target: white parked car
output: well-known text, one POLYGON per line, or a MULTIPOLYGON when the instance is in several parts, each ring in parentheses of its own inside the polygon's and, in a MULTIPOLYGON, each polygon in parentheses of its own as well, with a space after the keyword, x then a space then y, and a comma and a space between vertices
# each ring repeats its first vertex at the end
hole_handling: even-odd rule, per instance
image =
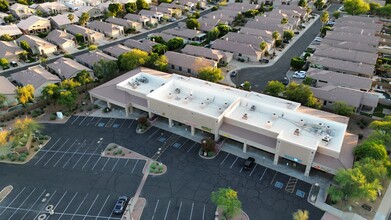
POLYGON ((306 71, 296 71, 293 75, 292 77, 294 78, 303 79, 306 77, 306 71))
POLYGON ((316 42, 322 42, 322 38, 321 37, 317 37, 313 40, 316 42))

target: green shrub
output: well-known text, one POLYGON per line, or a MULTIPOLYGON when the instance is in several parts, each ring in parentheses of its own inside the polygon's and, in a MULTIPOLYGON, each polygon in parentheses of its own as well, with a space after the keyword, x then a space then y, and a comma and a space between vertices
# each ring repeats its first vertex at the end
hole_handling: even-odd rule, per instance
POLYGON ((96 104, 94 104, 94 109, 100 109, 100 106, 96 104))
POLYGON ((35 147, 34 150, 37 151, 39 150, 39 147, 35 147))
POLYGON ((109 147, 108 149, 107 147, 107 151, 111 151, 113 149, 109 147))
POLYGON ((0 160, 4 160, 5 159, 5 155, 0 155, 0 160))
POLYGON ((51 114, 50 116, 50 120, 56 120, 56 115, 51 114))
POLYGON ((20 155, 18 158, 19 161, 25 161, 26 159, 27 158, 23 155, 20 155))
POLYGON ((93 108, 92 107, 88 107, 87 110, 88 111, 92 111, 93 108))
POLYGON ((303 59, 299 57, 294 57, 291 59, 291 63, 290 63, 292 68, 297 69, 301 69, 304 65, 306 61, 303 59))

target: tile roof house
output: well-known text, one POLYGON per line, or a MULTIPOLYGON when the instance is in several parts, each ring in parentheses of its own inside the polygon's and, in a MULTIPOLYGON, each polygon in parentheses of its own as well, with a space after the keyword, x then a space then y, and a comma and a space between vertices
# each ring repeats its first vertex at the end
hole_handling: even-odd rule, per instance
POLYGON ((74 35, 79 34, 83 35, 85 41, 96 43, 96 42, 105 39, 104 34, 98 32, 78 25, 71 25, 66 28, 66 31, 74 35))
POLYGON ((18 3, 13 3, 9 8, 10 11, 13 16, 19 19, 24 19, 33 15, 34 13, 35 15, 36 10, 28 7, 29 6, 18 3))
POLYGON ((175 17, 181 17, 182 15, 182 10, 177 8, 171 7, 161 7, 160 5, 158 6, 152 6, 150 7, 150 11, 157 12, 161 13, 166 16, 173 17, 175 14, 175 17))
POLYGON ((109 47, 102 50, 102 51, 110 56, 117 58, 124 53, 129 52, 132 50, 131 48, 124 46, 120 44, 115 44, 117 45, 111 46, 109 47))
POLYGON ((28 35, 24 35, 22 36, 16 40, 19 46, 21 41, 25 41, 30 45, 31 49, 34 54, 44 55, 45 54, 47 55, 55 52, 56 50, 57 52, 57 46, 50 43, 36 36, 28 35))
POLYGON ((52 15, 61 14, 65 12, 69 11, 69 8, 63 4, 59 2, 43 2, 45 3, 41 3, 36 7, 36 11, 37 10, 41 11, 44 15, 52 15))
POLYGON ((284 13, 280 10, 273 10, 273 11, 265 13, 263 16, 263 17, 267 17, 267 19, 273 19, 276 21, 280 21, 284 18, 288 19, 288 24, 291 25, 292 29, 294 29, 298 28, 301 22, 301 21, 300 17, 294 17, 290 14, 286 14, 284 13))
POLYGON ((121 36, 124 35, 124 27, 122 26, 117 25, 105 22, 94 20, 88 24, 88 27, 93 30, 97 31, 104 34, 107 38, 108 37, 116 38, 121 36))
POLYGON ((322 49, 320 49, 316 50, 314 54, 315 56, 324 57, 348 61, 359 63, 363 63, 373 65, 375 65, 377 61, 378 55, 377 53, 371 53, 346 49, 339 48, 333 47, 327 46, 329 47, 322 47, 322 49))
POLYGON ((6 58, 9 62, 18 61, 19 59, 19 54, 21 54, 24 50, 19 47, 14 43, 12 42, 0 41, 0 57, 2 58, 6 58))
POLYGON ((194 42, 201 43, 206 40, 207 35, 201 31, 184 28, 179 28, 181 29, 175 28, 171 29, 167 29, 161 32, 163 33, 175 36, 176 37, 180 37, 190 42, 194 42))
POLYGON ((322 41, 321 45, 318 47, 322 50, 323 46, 329 46, 339 48, 352 50, 357 51, 361 51, 371 53, 377 53, 378 51, 376 46, 371 45, 363 43, 360 43, 348 41, 341 41, 328 39, 324 38, 322 41))
POLYGON ((150 24, 154 25, 158 23, 158 20, 155 18, 153 18, 145 16, 134 14, 129 13, 123 18, 127 20, 141 23, 144 26, 148 25, 146 24, 150 24))
POLYGON ((262 54, 259 50, 254 48, 252 45, 248 44, 244 44, 230 41, 218 39, 219 40, 216 40, 212 46, 212 49, 222 50, 221 51, 233 53, 234 57, 232 58, 237 59, 244 59, 248 61, 254 62, 258 62, 262 54))
POLYGON ((203 17, 202 17, 198 19, 200 26, 199 30, 204 32, 208 32, 210 31, 214 28, 220 23, 228 25, 228 23, 226 22, 224 22, 219 19, 215 19, 203 17))
POLYGON ((284 11, 286 13, 292 12, 296 14, 300 14, 301 15, 300 18, 304 20, 308 19, 308 14, 306 8, 301 7, 296 4, 297 5, 291 4, 289 5, 281 5, 277 8, 280 10, 284 11))
POLYGON ((142 29, 142 24, 138 22, 128 20, 114 17, 110 17, 105 20, 105 21, 113 24, 122 26, 126 29, 134 28, 136 31, 140 31, 138 30, 142 29))
POLYGON ((112 61, 116 61, 116 58, 110 56, 99 51, 91 51, 91 52, 79 55, 75 57, 75 60, 81 64, 93 70, 93 68, 94 64, 98 62, 103 59, 103 60, 107 61, 111 60, 112 61))
POLYGON ((379 44, 380 38, 375 36, 367 36, 356 34, 344 32, 336 32, 330 31, 332 32, 328 32, 324 39, 336 40, 341 41, 349 41, 358 43, 371 45, 376 46, 380 45, 379 44))
POLYGON ((259 9, 261 7, 257 4, 241 3, 233 3, 229 4, 223 9, 228 10, 239 12, 246 12, 246 11, 259 9))
POLYGON ((51 25, 49 20, 44 18, 39 17, 34 15, 35 16, 31 16, 24 20, 21 20, 17 25, 20 30, 25 34, 35 34, 39 32, 46 32, 50 30, 51 29, 51 25))
MULTIPOLYGON (((157 36, 162 37, 165 42, 167 42, 172 39, 176 38, 177 37, 169 34, 161 33, 151 33, 150 35, 149 33, 147 38, 150 39, 155 36, 157 36)), ((184 43, 186 44, 187 42, 188 41, 184 39, 184 43)))
POLYGON ((374 36, 379 32, 373 29, 366 29, 365 27, 361 28, 357 27, 351 27, 343 26, 341 27, 335 27, 334 26, 333 31, 338 32, 345 32, 349 33, 362 35, 367 36, 374 36))
POLYGON ((226 23, 229 25, 231 25, 235 19, 235 18, 238 14, 238 12, 230 11, 231 10, 226 10, 222 9, 224 10, 220 10, 214 11, 212 12, 202 16, 204 18, 212 19, 214 20, 218 20, 222 22, 226 23))
POLYGON ((360 28, 371 29, 379 32, 383 28, 383 24, 379 23, 372 23, 364 22, 349 20, 341 20, 339 19, 337 23, 336 21, 334 27, 355 27, 360 28))
POLYGON ((245 27, 250 28, 258 29, 263 30, 272 31, 270 32, 278 31, 282 37, 283 32, 286 30, 291 30, 292 28, 290 25, 286 24, 285 25, 281 24, 281 20, 277 19, 266 18, 260 17, 259 16, 249 21, 245 24, 245 27))
POLYGON ((208 59, 213 60, 219 63, 227 63, 231 61, 232 59, 232 54, 230 53, 226 53, 219 50, 216 50, 198 46, 195 46, 188 44, 181 50, 182 53, 194 56, 201 57, 208 59))
POLYGON ((3 34, 7 34, 13 37, 17 37, 21 35, 22 35, 22 33, 18 27, 14 24, 9 24, 11 25, 0 25, 0 36, 5 35, 3 34))
POLYGON ((76 47, 76 40, 74 36, 63 31, 59 30, 54 30, 50 32, 47 37, 48 42, 50 42, 58 46, 58 48, 59 48, 65 51, 76 47))
POLYGON ((164 14, 158 11, 152 11, 143 9, 141 10, 140 10, 138 14, 142 16, 148 17, 150 18, 154 18, 158 20, 159 21, 161 21, 164 15, 164 14))
POLYGON ((261 49, 259 47, 262 42, 266 42, 267 44, 266 50, 270 50, 274 41, 268 41, 264 39, 261 37, 254 36, 252 35, 248 35, 240 33, 233 32, 229 32, 229 33, 222 37, 221 39, 224 40, 231 42, 235 42, 244 44, 249 45, 251 45, 254 49, 259 50, 261 49))
POLYGON ((128 39, 123 43, 126 47, 139 49, 140 50, 148 52, 148 53, 152 52, 152 49, 154 45, 158 44, 158 43, 148 40, 143 40, 139 41, 131 39, 128 39))
POLYGON ((177 72, 182 73, 188 75, 193 75, 193 76, 197 75, 199 71, 201 68, 210 66, 211 67, 217 67, 217 62, 212 60, 207 59, 195 56, 179 53, 173 51, 169 51, 164 54, 167 58, 169 69, 174 72, 177 72))
POLYGON ((11 78, 20 84, 24 86, 31 84, 34 88, 35 89, 34 96, 36 97, 41 96, 41 92, 43 88, 49 84, 57 83, 61 82, 60 78, 57 76, 52 74, 45 69, 41 66, 32 66, 34 67, 30 67, 26 70, 18 72, 11 74, 11 78))
POLYGON ((60 29, 64 29, 69 25, 73 24, 77 24, 79 22, 79 18, 77 17, 75 13, 70 13, 74 15, 74 19, 71 21, 68 19, 68 15, 70 14, 60 14, 49 18, 53 27, 60 29))
POLYGON ((252 28, 242 27, 239 32, 239 33, 247 35, 255 36, 263 38, 265 41, 272 44, 274 41, 273 36, 272 38, 273 31, 263 30, 256 29, 252 28))
POLYGON ((88 13, 90 16, 90 18, 95 18, 103 16, 103 13, 99 8, 90 6, 83 6, 76 9, 78 10, 74 12, 76 16, 77 15, 79 18, 82 14, 83 13, 88 13))
POLYGON ((177 4, 173 2, 171 3, 163 3, 165 2, 161 3, 160 2, 159 7, 171 8, 174 9, 179 9, 183 11, 187 9, 187 7, 183 5, 177 4))
POLYGON ((62 57, 54 62, 47 64, 46 67, 48 70, 50 72, 57 75, 62 79, 68 79, 76 77, 77 74, 83 70, 85 70, 89 72, 91 77, 93 77, 93 71, 87 67, 71 59, 62 57))
POLYGON ((6 77, 2 76, 0 76, 0 94, 6 97, 6 103, 0 103, 0 104, 11 105, 17 104, 17 97, 16 88, 6 77))
POLYGON ((378 17, 361 16, 349 16, 345 15, 339 18, 340 21, 346 21, 344 20, 351 21, 361 22, 372 23, 380 23, 380 18, 378 17))

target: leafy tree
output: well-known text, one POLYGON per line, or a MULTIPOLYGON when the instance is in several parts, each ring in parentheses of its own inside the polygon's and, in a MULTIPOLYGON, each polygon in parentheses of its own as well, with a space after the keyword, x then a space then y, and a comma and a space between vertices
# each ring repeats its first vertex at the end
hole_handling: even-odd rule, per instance
POLYGON ((89 45, 88 49, 89 51, 93 51, 98 49, 97 45, 92 44, 90 45, 89 45))
POLYGON ((153 53, 150 53, 145 64, 147 67, 161 71, 167 71, 168 67, 168 61, 166 56, 157 54, 152 52, 153 53))
POLYGON ((140 10, 145 9, 149 9, 149 4, 144 0, 136 0, 137 9, 140 10))
POLYGON ((379 3, 375 2, 371 2, 373 1, 369 2, 369 6, 370 10, 369 9, 370 14, 375 14, 376 11, 380 8, 381 8, 381 5, 379 3))
POLYGON ((85 70, 83 70, 77 74, 75 78, 77 79, 75 80, 81 84, 81 85, 85 85, 85 90, 87 90, 87 85, 92 82, 93 82, 94 79, 93 78, 89 72, 85 70))
POLYGON ((208 66, 209 67, 204 67, 199 69, 198 73, 198 77, 201 79, 206 80, 212 82, 216 82, 223 79, 223 77, 221 73, 221 69, 208 66))
POLYGON ((334 113, 345 116, 349 116, 353 114, 354 112, 354 108, 348 105, 344 102, 336 101, 338 102, 334 102, 332 107, 334 112, 334 113))
POLYGON ((169 40, 166 45, 168 46, 169 50, 176 50, 181 48, 184 43, 184 40, 182 38, 176 37, 174 38, 169 40))
POLYGON ((341 16, 341 12, 337 10, 333 12, 333 16, 336 20, 337 19, 341 16))
POLYGON ((25 50, 24 50, 18 55, 20 59, 24 61, 27 60, 29 52, 28 52, 25 50))
POLYGON ((127 13, 135 13, 137 10, 137 4, 136 6, 135 2, 130 2, 132 3, 126 3, 125 5, 125 9, 127 13))
POLYGON ((251 89, 251 83, 247 81, 246 81, 242 84, 242 88, 247 91, 250 91, 251 89))
POLYGON ((366 141, 368 141, 377 142, 382 144, 388 148, 389 150, 391 146, 391 133, 387 133, 383 131, 379 130, 375 130, 369 135, 366 141))
POLYGON ((281 19, 281 24, 287 24, 288 22, 288 18, 285 17, 281 19))
POLYGON ((58 85, 54 84, 49 84, 43 88, 41 92, 43 98, 48 100, 52 100, 56 102, 58 98, 59 92, 60 89, 58 85))
POLYGON ((217 149, 215 149, 216 144, 214 140, 211 138, 206 138, 201 141, 201 148, 202 148, 204 152, 213 152, 217 149))
POLYGON ((118 63, 120 69, 123 70, 129 71, 134 69, 140 66, 145 64, 148 61, 149 57, 148 53, 144 51, 136 49, 133 49, 132 51, 125 53, 119 56, 118 63))
POLYGON ((299 6, 305 8, 306 8, 308 4, 307 1, 308 0, 299 0, 298 5, 299 6))
POLYGON ((26 0, 19 0, 17 1, 19 4, 28 5, 29 5, 28 1, 26 0))
POLYGON ((8 11, 9 6, 9 2, 6 0, 0 0, 0 11, 4 12, 8 11))
POLYGON ((378 160, 386 160, 388 157, 386 149, 384 145, 378 141, 366 141, 356 147, 354 151, 355 156, 357 160, 360 160, 366 158, 372 158, 378 160))
POLYGON ((29 52, 30 54, 32 52, 31 48, 28 42, 23 40, 24 41, 20 41, 20 47, 25 50, 29 52))
POLYGON ((307 85, 311 87, 313 85, 314 81, 311 77, 305 77, 304 81, 303 79, 303 84, 307 85))
POLYGON ((72 90, 81 85, 79 82, 72 79, 64 79, 66 80, 62 81, 60 85, 61 89, 72 90))
POLYGON ((85 26, 88 21, 90 18, 90 17, 89 13, 85 12, 83 12, 80 17, 79 20, 79 25, 84 26, 85 26))
POLYGON ((323 27, 325 23, 329 20, 329 13, 326 11, 325 10, 322 14, 320 19, 322 23, 322 27, 323 27))
POLYGON ((195 18, 196 19, 200 18, 200 14, 199 11, 195 11, 191 16, 190 18, 195 18))
POLYGON ((75 105, 77 97, 77 93, 75 91, 65 90, 61 90, 59 94, 58 104, 68 107, 68 110, 71 110, 75 105))
POLYGON ((168 51, 168 47, 164 44, 159 44, 161 43, 154 45, 152 48, 152 52, 156 53, 160 55, 166 54, 164 53, 168 51))
POLYGON ((22 87, 17 87, 16 91, 17 95, 18 102, 25 106, 28 102, 32 102, 34 99, 34 91, 35 91, 34 87, 30 84, 27 85, 22 87))
POLYGON ((259 11, 255 9, 251 9, 245 12, 243 12, 243 15, 248 18, 254 18, 259 12, 259 11))
POLYGON ((294 34, 293 30, 285 30, 283 33, 283 38, 287 40, 291 40, 294 36, 294 34))
POLYGON ((277 96, 285 90, 285 86, 281 82, 277 81, 269 81, 266 86, 264 90, 265 93, 272 96, 277 96))
POLYGON ((216 39, 220 36, 220 32, 218 28, 219 27, 215 27, 207 33, 208 39, 210 41, 212 41, 216 39))
POLYGON ((387 134, 391 134, 391 116, 386 116, 382 121, 378 120, 372 122, 370 126, 374 129, 379 130, 387 134))
POLYGON ((370 7, 368 3, 366 1, 362 0, 345 0, 344 3, 344 8, 347 13, 351 15, 358 15, 367 13, 370 9, 370 7))
POLYGON ((31 118, 27 117, 26 117, 22 119, 18 119, 14 122, 13 127, 17 132, 22 134, 36 132, 36 131, 40 131, 42 129, 42 125, 41 125, 31 118))
POLYGON ((388 5, 387 5, 383 7, 379 8, 376 10, 376 14, 379 16, 388 17, 386 18, 391 17, 391 4, 390 4, 388 5))
POLYGON ((74 14, 71 13, 67 15, 67 17, 70 21, 70 23, 73 23, 74 18, 74 14))
POLYGON ((166 44, 166 43, 161 36, 153 36, 149 38, 151 39, 150 40, 155 42, 158 43, 162 44, 166 44))
POLYGON ((308 220, 309 218, 309 212, 307 210, 303 210, 299 209, 294 213, 293 212, 292 218, 293 216, 293 220, 308 220))
POLYGON ((0 38, 1 41, 13 41, 12 35, 11 37, 9 34, 3 34, 5 35, 1 35, 0 38))
POLYGON ((274 51, 276 47, 276 43, 277 41, 280 37, 280 35, 278 31, 274 31, 272 34, 272 38, 274 39, 274 51))
POLYGON ((290 64, 292 68, 297 69, 301 69, 303 67, 306 62, 305 60, 299 57, 294 57, 291 59, 291 63, 290 64))
POLYGON ((75 37, 77 41, 77 43, 82 44, 80 43, 84 43, 84 36, 82 34, 78 33, 74 35, 76 36, 75 37))
POLYGON ((320 108, 321 104, 317 98, 315 98, 312 91, 308 85, 300 84, 294 83, 296 82, 292 82, 286 87, 284 95, 288 99, 297 102, 299 102, 304 105, 310 107, 316 108, 320 108))
POLYGON ((237 193, 237 192, 230 188, 221 188, 217 190, 219 191, 212 192, 211 197, 212 202, 222 209, 225 217, 227 219, 231 218, 235 216, 240 212, 241 208, 241 203, 238 198, 237 193))
POLYGON ((122 11, 123 9, 122 4, 118 3, 112 3, 111 5, 110 3, 108 9, 114 17, 116 17, 118 13, 122 11))
POLYGON ((200 28, 200 24, 197 19, 193 18, 189 19, 187 19, 186 22, 186 27, 189 29, 198 29, 200 28))
POLYGON ((108 61, 101 59, 99 62, 95 63, 93 67, 95 75, 99 78, 104 78, 108 79, 110 77, 118 73, 118 66, 116 62, 115 61, 107 60, 108 61))
POLYGON ((260 44, 260 46, 259 46, 262 53, 261 54, 261 59, 262 59, 264 52, 267 47, 267 43, 264 41, 263 40, 260 44))
POLYGON ((219 23, 221 24, 218 24, 217 28, 218 28, 220 32, 220 36, 219 37, 226 35, 228 32, 232 31, 232 29, 229 25, 223 24, 219 23))
POLYGON ((3 144, 4 146, 8 141, 9 133, 11 133, 7 130, 4 130, 0 131, 0 146, 1 148, 3 144))
POLYGON ((314 4, 314 5, 317 9, 318 10, 322 10, 324 6, 325 2, 322 0, 316 0, 314 4))
POLYGON ((390 161, 386 160, 381 161, 373 159, 374 158, 365 158, 361 160, 356 162, 355 161, 354 168, 355 168, 359 169, 363 174, 366 177, 367 181, 372 182, 376 180, 383 180, 387 178, 389 171, 391 167, 390 165, 390 161))
POLYGON ((0 66, 4 67, 2 68, 8 67, 9 63, 9 61, 5 58, 0 58, 0 66))
POLYGON ((3 19, 5 23, 9 23, 14 22, 17 20, 11 15, 9 15, 3 18, 3 19))

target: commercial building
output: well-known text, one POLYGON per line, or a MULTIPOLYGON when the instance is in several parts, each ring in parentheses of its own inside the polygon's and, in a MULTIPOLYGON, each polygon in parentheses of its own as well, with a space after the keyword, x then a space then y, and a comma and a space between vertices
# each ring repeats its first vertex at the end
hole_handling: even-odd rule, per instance
POLYGON ((309 175, 311 167, 334 174, 340 168, 351 168, 353 163, 353 156, 352 149, 357 143, 358 136, 346 133, 348 118, 324 112, 303 107, 298 103, 253 92, 249 92, 205 81, 199 79, 161 72, 145 68, 137 68, 89 91, 92 103, 97 99, 107 102, 108 107, 117 106, 124 109, 127 115, 136 108, 146 112, 151 117, 156 115, 162 118, 166 118, 170 127, 180 123, 192 135, 201 131, 212 134, 217 141, 222 137, 241 145, 244 152, 250 150, 266 152, 273 155, 275 165, 283 158, 293 161, 298 166, 302 165, 305 175, 309 175))

